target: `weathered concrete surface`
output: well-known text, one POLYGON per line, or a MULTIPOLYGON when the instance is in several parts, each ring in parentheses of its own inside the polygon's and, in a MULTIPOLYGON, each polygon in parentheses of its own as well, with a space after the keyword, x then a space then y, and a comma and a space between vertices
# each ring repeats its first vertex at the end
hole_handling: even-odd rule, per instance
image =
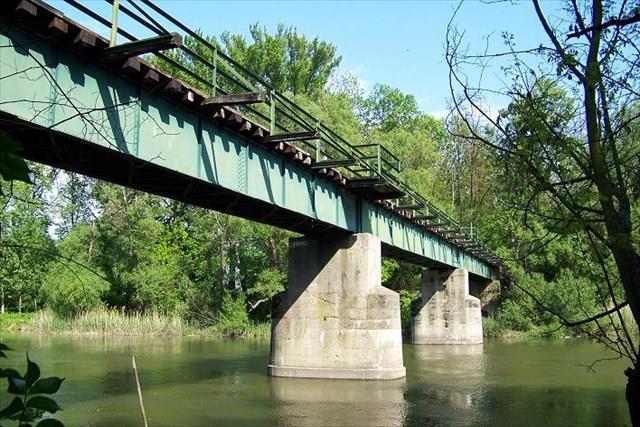
POLYGON ((274 298, 272 304, 271 356, 268 371, 271 376, 348 379, 392 379, 405 377, 405 369, 403 365, 399 298, 398 294, 381 286, 381 246, 378 238, 370 234, 357 234, 323 241, 303 238, 290 240, 288 289, 274 298))
POLYGON ((478 344, 483 342, 482 330, 481 305, 478 298, 469 295, 469 280, 468 273, 465 269, 445 270, 429 269, 424 271, 422 279, 422 297, 413 308, 412 331, 412 343, 417 344, 478 344))

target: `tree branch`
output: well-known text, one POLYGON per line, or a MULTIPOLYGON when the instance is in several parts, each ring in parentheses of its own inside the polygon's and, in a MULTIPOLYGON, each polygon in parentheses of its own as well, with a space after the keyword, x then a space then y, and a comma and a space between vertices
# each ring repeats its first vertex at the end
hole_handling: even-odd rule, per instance
POLYGON ((595 315, 588 318, 577 321, 569 321, 563 320, 564 325, 569 327, 573 327, 592 322, 597 320, 603 317, 608 316, 619 311, 623 308, 629 304, 625 301, 621 303, 608 310, 595 315))
POLYGON ((567 35, 567 39, 581 37, 579 36, 585 35, 588 37, 591 32, 596 31, 601 31, 610 27, 622 27, 636 23, 640 22, 640 9, 632 15, 625 18, 614 18, 610 20, 597 25, 590 26, 574 32, 567 35))

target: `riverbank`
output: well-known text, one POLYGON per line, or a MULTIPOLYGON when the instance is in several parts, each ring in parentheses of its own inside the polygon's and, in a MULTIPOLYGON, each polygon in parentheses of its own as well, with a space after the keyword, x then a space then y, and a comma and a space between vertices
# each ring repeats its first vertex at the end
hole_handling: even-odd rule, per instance
MULTIPOLYGON (((216 338, 245 339, 270 339, 270 323, 222 320, 212 325, 204 326, 186 321, 176 314, 164 314, 156 312, 140 313, 142 312, 127 313, 116 310, 98 309, 67 318, 59 316, 47 309, 33 313, 0 313, 0 332, 15 334, 40 335, 97 336, 198 336, 216 338)), ((496 327, 492 319, 484 318, 483 323, 485 337, 512 340, 541 339, 539 331, 530 332, 517 331, 496 327)), ((566 338, 566 336, 556 335, 545 338, 557 339, 566 338)))
POLYGON ((239 338, 268 339, 270 332, 270 324, 248 322, 230 325, 222 322, 209 326, 203 326, 188 322, 175 314, 166 314, 155 312, 143 313, 139 312, 127 313, 116 310, 101 309, 83 313, 69 318, 59 316, 48 310, 44 310, 33 313, 6 313, 0 314, 0 332, 36 335, 105 336, 199 336, 217 338, 239 338))
MULTIPOLYGON (((117 310, 99 309, 80 314, 70 318, 58 316, 49 310, 43 310, 33 313, 0 313, 0 333, 39 335, 102 336, 196 336, 233 339, 270 339, 270 322, 254 323, 246 319, 222 318, 212 325, 203 325, 186 321, 178 314, 165 314, 157 312, 138 312, 128 313, 117 310)), ((578 330, 573 330, 566 328, 549 328, 531 327, 525 331, 511 329, 504 324, 486 316, 483 320, 483 329, 485 338, 513 341, 530 340, 561 340, 569 338, 582 338, 586 336, 578 330)), ((406 339, 411 335, 406 329, 403 334, 406 339)))

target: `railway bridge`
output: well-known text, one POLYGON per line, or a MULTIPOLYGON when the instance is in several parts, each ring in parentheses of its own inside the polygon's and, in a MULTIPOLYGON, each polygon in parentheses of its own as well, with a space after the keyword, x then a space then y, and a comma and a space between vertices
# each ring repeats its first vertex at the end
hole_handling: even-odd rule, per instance
POLYGON ((0 128, 20 143, 26 159, 300 233, 302 237, 290 241, 288 288, 272 301, 272 341, 269 374, 277 376, 374 379, 403 378, 399 294, 381 286, 381 255, 424 266, 422 299, 415 304, 412 339, 415 344, 482 343, 481 308, 477 294, 487 285, 497 286, 499 262, 475 236, 402 181, 398 159, 380 144, 354 145, 210 43, 149 0, 108 0, 110 13, 105 17, 91 9, 96 3, 65 0, 67 9, 73 10, 74 19, 40 0, 5 0, 0 3, 0 128), (178 52, 189 61, 177 61, 170 52, 178 52), (196 45, 187 46, 182 37, 189 37, 196 45))

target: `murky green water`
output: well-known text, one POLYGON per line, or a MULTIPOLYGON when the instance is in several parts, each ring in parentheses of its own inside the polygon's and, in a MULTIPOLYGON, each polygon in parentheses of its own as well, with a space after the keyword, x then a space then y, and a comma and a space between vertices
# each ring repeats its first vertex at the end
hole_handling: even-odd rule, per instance
MULTIPOLYGON (((145 404, 150 426, 419 426, 610 426, 629 425, 624 395, 623 360, 598 363, 594 374, 579 366, 609 356, 597 344, 581 342, 541 343, 488 342, 482 347, 404 346, 407 380, 387 382, 366 382, 268 378, 265 373, 269 350, 268 343, 224 342, 195 338, 191 339, 55 337, 51 338, 3 337, 15 349, 28 350, 46 373, 67 377, 58 399, 64 410, 59 417, 69 426, 141 426, 141 422, 131 367, 131 354, 135 353, 141 377, 145 404)), ((22 356, 12 352, 9 362, 13 367, 22 362, 22 356)), ((1 393, 3 404, 7 393, 1 393)))

